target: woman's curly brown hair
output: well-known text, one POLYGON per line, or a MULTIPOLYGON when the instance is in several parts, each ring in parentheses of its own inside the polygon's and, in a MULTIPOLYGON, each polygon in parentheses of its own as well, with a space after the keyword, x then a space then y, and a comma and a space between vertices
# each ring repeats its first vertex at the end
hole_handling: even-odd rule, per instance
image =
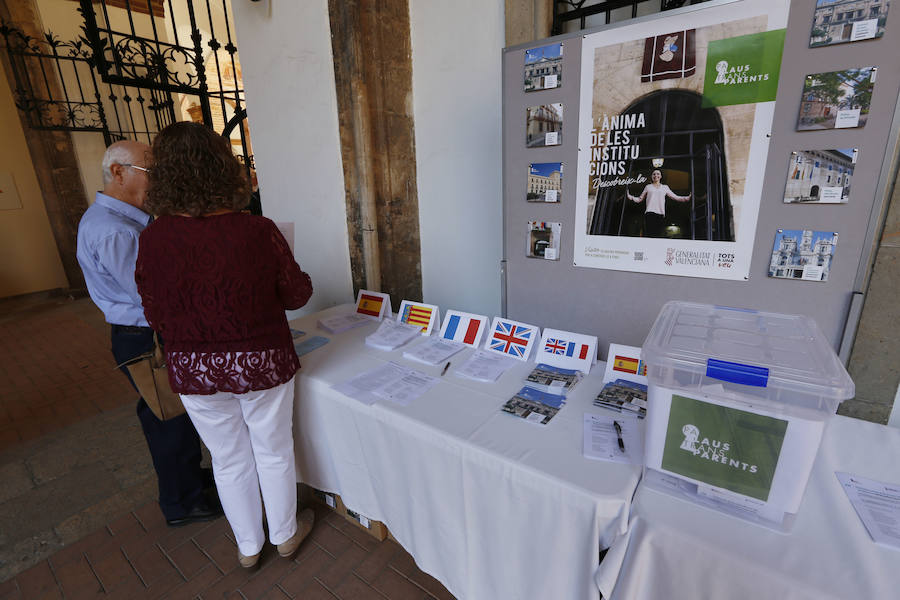
POLYGON ((243 166, 233 153, 228 139, 218 135, 204 125, 190 122, 179 122, 168 126, 158 133, 152 145, 152 162, 145 205, 146 211, 156 215, 185 214, 192 216, 199 216, 222 209, 240 210, 246 207, 250 198, 250 188, 243 166))

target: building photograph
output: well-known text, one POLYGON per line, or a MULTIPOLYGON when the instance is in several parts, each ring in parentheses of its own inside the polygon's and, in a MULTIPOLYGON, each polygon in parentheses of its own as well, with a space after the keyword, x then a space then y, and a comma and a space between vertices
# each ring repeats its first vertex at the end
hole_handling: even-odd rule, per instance
POLYGON ((562 85, 562 44, 555 44, 527 50, 525 54, 524 75, 525 92, 556 88, 562 85))
POLYGON ((890 0, 817 0, 813 20, 813 26, 810 38, 810 47, 824 46, 880 37, 884 35, 890 0))
POLYGON ((797 131, 865 127, 868 118, 877 67, 868 67, 807 75, 804 82, 803 93, 798 116, 797 131))
POLYGON ((562 175, 563 167, 562 163, 532 163, 529 168, 526 200, 530 202, 558 202, 560 193, 562 188, 562 175))
POLYGON ((838 237, 838 233, 807 230, 777 230, 769 267, 769 276, 777 278, 827 281, 830 272, 838 237))
POLYGON ((851 180, 856 162, 858 149, 852 148, 841 149, 796 151, 791 153, 787 182, 785 188, 784 201, 788 203, 845 203, 849 201, 851 186, 851 180))

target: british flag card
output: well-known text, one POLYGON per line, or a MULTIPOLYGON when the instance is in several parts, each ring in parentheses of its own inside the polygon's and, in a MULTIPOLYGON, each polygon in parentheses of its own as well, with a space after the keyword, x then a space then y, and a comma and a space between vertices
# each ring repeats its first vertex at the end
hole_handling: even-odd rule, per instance
POLYGON ((514 321, 500 317, 494 317, 490 332, 484 347, 485 350, 507 355, 522 361, 527 361, 532 350, 540 336, 540 330, 536 326, 514 321))
POLYGON ((437 306, 407 300, 403 300, 398 311, 397 321, 421 327, 422 335, 430 335, 438 319, 439 310, 437 306))
POLYGON ((453 310, 447 310, 445 314, 440 333, 441 338, 463 343, 477 348, 481 340, 488 321, 486 316, 474 314, 453 310))
POLYGON ((547 328, 544 331, 538 347, 538 355, 536 359, 538 362, 566 369, 573 369, 588 374, 591 368, 596 361, 598 340, 596 336, 592 336, 571 332, 547 328))
POLYGON ((366 290, 359 290, 357 299, 355 312, 381 321, 385 316, 390 317, 392 313, 391 306, 391 301, 388 294, 366 290))

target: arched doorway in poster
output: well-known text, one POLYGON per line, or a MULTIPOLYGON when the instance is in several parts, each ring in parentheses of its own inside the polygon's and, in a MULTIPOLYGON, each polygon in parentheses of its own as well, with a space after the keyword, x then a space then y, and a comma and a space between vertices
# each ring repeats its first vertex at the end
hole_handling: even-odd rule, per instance
MULTIPOLYGON (((724 241, 735 241, 734 225, 727 177, 722 120, 716 108, 702 106, 702 95, 688 90, 674 89, 651 92, 632 103, 621 115, 644 115, 645 127, 633 132, 634 141, 640 148, 638 155, 626 161, 626 178, 642 175, 649 183, 653 170, 660 170, 663 182, 678 196, 691 196, 688 202, 666 201, 663 235, 667 238, 724 241)), ((600 235, 640 237, 647 234, 643 231, 645 204, 628 201, 626 193, 639 197, 644 184, 626 189, 619 187, 600 188, 589 226, 589 235, 600 235)))

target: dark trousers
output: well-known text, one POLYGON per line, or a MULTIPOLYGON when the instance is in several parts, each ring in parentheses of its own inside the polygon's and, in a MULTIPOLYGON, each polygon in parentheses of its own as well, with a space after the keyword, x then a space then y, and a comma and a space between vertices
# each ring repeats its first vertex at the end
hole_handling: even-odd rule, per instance
POLYGON ((658 238, 665 237, 665 233, 664 229, 665 223, 665 216, 652 212, 645 212, 644 217, 644 237, 649 237, 658 238))
MULTIPOLYGON (((201 497, 204 485, 202 472, 200 467, 201 453, 199 437, 187 413, 166 421, 159 420, 141 397, 137 404, 137 415, 141 424, 158 478, 159 504, 166 519, 177 519, 186 516, 201 497)), ((147 352, 153 348, 153 333, 150 328, 112 325, 111 337, 112 353, 118 365, 147 352)), ((125 367, 121 368, 134 387, 134 383, 125 367)))

